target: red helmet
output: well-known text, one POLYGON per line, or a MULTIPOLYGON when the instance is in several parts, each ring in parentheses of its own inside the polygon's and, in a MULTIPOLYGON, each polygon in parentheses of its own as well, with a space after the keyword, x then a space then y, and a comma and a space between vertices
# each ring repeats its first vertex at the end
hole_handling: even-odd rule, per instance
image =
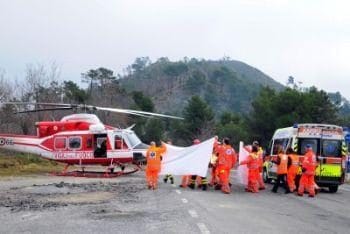
POLYGON ((193 144, 199 144, 200 142, 200 140, 198 139, 194 139, 193 142, 193 144))

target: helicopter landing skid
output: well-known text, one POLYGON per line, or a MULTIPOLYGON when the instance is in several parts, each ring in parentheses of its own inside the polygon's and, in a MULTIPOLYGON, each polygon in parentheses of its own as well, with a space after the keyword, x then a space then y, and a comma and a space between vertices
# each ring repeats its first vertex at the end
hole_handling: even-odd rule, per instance
POLYGON ((104 171, 80 171, 78 170, 66 172, 51 173, 51 175, 58 176, 65 176, 78 177, 97 178, 114 178, 119 176, 131 174, 136 172, 140 169, 138 168, 134 168, 132 169, 127 171, 125 170, 113 172, 108 171, 102 172, 104 171))

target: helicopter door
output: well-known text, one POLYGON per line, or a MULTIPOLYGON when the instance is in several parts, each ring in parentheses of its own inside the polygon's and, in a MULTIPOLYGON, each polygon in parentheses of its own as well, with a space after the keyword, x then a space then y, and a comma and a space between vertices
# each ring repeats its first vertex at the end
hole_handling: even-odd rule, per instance
POLYGON ((106 158, 107 156, 107 134, 95 134, 94 137, 94 157, 97 158, 106 158))

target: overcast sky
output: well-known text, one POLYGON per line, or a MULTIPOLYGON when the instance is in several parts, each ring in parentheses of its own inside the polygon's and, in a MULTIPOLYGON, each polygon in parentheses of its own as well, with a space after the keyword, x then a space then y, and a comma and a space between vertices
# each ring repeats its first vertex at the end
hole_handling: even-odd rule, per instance
POLYGON ((23 77, 26 65, 32 63, 46 64, 55 61, 61 69, 61 80, 71 79, 79 83, 81 73, 102 66, 119 73, 137 57, 149 56, 153 62, 160 57, 167 57, 172 60, 179 60, 186 56, 209 59, 219 59, 225 56, 248 63, 262 71, 281 83, 285 84, 290 74, 307 86, 313 85, 328 91, 339 91, 350 100, 350 0, 239 0, 172 0, 122 0, 118 1, 94 0, 0 0, 0 68, 6 71, 6 78, 23 77))

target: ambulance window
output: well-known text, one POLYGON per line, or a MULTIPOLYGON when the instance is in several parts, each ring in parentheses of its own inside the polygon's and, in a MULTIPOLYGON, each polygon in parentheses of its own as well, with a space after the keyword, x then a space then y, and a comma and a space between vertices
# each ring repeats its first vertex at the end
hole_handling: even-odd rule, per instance
POLYGON ((271 151, 273 145, 273 141, 271 140, 269 143, 268 149, 266 150, 266 154, 269 155, 271 155, 271 152, 273 154, 271 151))
POLYGON ((285 151, 288 145, 289 140, 288 138, 285 138, 281 139, 275 139, 273 145, 273 155, 277 155, 278 154, 278 150, 281 146, 284 152, 285 151))
POLYGON ((331 157, 340 157, 341 155, 341 141, 335 140, 323 140, 322 143, 322 156, 331 157))
POLYGON ((304 155, 305 153, 306 147, 309 143, 311 145, 314 152, 318 155, 319 155, 319 149, 318 144, 319 146, 319 141, 318 139, 306 138, 299 138, 298 153, 300 155, 304 155))
POLYGON ((59 137, 55 138, 55 143, 54 141, 55 149, 59 150, 63 150, 66 149, 66 137, 59 137))
POLYGON ((69 137, 69 149, 73 149, 76 150, 81 148, 81 137, 69 137))

